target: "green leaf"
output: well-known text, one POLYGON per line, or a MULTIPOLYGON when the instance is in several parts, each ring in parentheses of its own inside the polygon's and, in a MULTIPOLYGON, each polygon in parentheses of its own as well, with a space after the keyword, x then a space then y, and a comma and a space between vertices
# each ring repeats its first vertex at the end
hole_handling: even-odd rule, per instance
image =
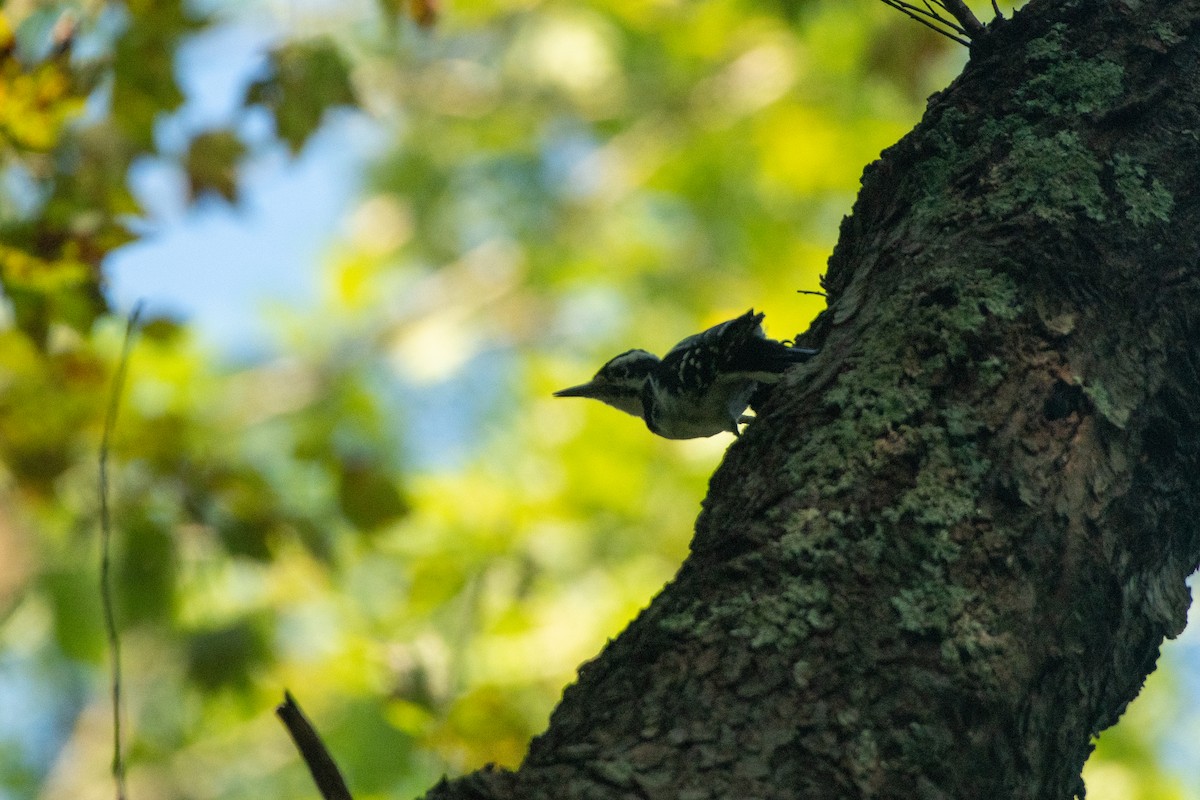
POLYGON ((193 201, 203 194, 214 193, 233 204, 237 199, 238 177, 238 165, 246 150, 245 146, 233 131, 227 130, 218 130, 201 134, 192 140, 185 161, 185 170, 189 180, 189 194, 193 201))
POLYGON ((10 143, 19 149, 37 151, 50 151, 58 141, 66 125, 78 116, 83 109, 85 98, 74 84, 67 62, 63 59, 42 63, 28 70, 11 54, 0 50, 0 127, 0 142, 10 143))
POLYGON ((166 344, 172 344, 180 342, 183 338, 185 333, 185 326, 179 321, 168 316, 156 315, 147 319, 140 327, 141 337, 146 340, 166 344))
POLYGON ((112 111, 115 120, 127 137, 141 149, 152 150, 154 122, 158 112, 177 108, 185 99, 174 78, 174 54, 181 40, 200 27, 200 23, 190 18, 182 0, 158 0, 152 3, 140 0, 129 3, 130 26, 117 43, 113 61, 112 111))
POLYGON ((99 661, 105 650, 105 637, 101 622, 99 587, 95 580, 76 571, 63 570, 45 573, 41 581, 53 611, 54 630, 58 646, 66 656, 83 661, 99 661))
POLYGON ((227 625, 193 633, 188 637, 186 659, 188 677, 202 688, 209 691, 225 688, 244 690, 251 686, 251 672, 271 660, 270 631, 267 621, 261 618, 248 616, 227 625))
POLYGON ((335 105, 357 105, 357 99, 351 84, 346 63, 332 42, 325 38, 283 46, 272 53, 273 76, 250 86, 247 103, 265 105, 275 116, 277 135, 286 142, 293 153, 297 153, 319 126, 327 110, 335 105))
POLYGON ((107 307, 99 290, 97 269, 79 258, 85 252, 86 239, 54 242, 54 232, 10 229, 4 232, 4 239, 15 244, 0 244, 0 286, 11 302, 18 327, 40 346, 44 345, 52 324, 64 323, 81 332, 87 331, 96 318, 107 307), (45 252, 34 252, 16 243, 32 233, 42 240, 29 243, 34 247, 45 247, 45 252))
POLYGON ((114 221, 122 215, 140 213, 140 209, 125 181, 135 151, 123 134, 112 123, 101 123, 78 130, 60 149, 56 173, 53 179, 53 190, 45 212, 46 218, 63 227, 78 231, 88 230, 95 239, 101 229, 116 228, 122 235, 117 238, 104 238, 103 246, 112 249, 128 241, 130 237, 124 227, 114 221))
POLYGON ((347 519, 360 530, 368 532, 376 530, 406 514, 410 508, 397 487, 395 476, 374 464, 350 460, 342 464, 339 491, 339 503, 347 519))
POLYGON ((165 621, 172 617, 177 562, 170 529, 150 518, 144 509, 139 509, 131 519, 119 520, 114 529, 114 535, 119 541, 120 617, 124 622, 165 621))
POLYGON ((265 477, 249 469, 237 469, 224 476, 214 488, 218 504, 212 516, 212 521, 225 548, 229 553, 265 562, 271 560, 271 537, 282 522, 277 495, 265 477))

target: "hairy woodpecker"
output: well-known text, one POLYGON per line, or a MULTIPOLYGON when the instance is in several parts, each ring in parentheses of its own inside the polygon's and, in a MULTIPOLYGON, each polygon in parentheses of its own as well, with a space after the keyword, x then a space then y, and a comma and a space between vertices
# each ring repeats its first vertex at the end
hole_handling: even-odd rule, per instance
POLYGON ((708 437, 726 430, 738 435, 738 424, 746 420, 743 414, 762 385, 776 383, 787 368, 813 358, 817 350, 794 347, 766 337, 761 326, 764 314, 751 311, 679 341, 662 359, 642 349, 629 350, 608 361, 589 382, 555 392, 555 397, 584 397, 596 399, 642 419, 653 433, 672 439, 708 437))

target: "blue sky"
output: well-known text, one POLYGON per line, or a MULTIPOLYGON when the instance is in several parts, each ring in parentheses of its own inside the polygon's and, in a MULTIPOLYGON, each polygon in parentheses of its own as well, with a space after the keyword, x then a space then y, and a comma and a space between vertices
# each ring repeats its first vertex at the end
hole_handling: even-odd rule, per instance
POLYGON ((272 135, 270 118, 264 110, 238 111, 247 85, 262 74, 272 35, 262 27, 235 23, 218 27, 193 38, 181 50, 176 68, 188 100, 178 112, 160 121, 155 134, 162 151, 181 153, 192 135, 215 127, 234 126, 248 143, 252 153, 243 167, 243 195, 236 207, 211 197, 189 207, 186 202, 186 177, 170 159, 142 159, 130 171, 130 184, 149 214, 134 227, 144 238, 113 253, 105 264, 110 299, 123 311, 144 299, 150 312, 165 312, 191 322, 203 340, 225 355, 246 355, 269 349, 271 334, 261 311, 280 306, 301 309, 315 303, 321 259, 338 235, 340 223, 357 194, 362 169, 383 140, 380 128, 362 113, 336 109, 295 159, 272 135))

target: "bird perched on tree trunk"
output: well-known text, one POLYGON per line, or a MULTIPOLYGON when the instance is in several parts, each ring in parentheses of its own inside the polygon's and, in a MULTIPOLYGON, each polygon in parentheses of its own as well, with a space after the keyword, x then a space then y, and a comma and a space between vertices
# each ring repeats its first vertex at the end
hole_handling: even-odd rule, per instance
POLYGON ((766 337, 761 326, 764 314, 751 311, 679 341, 662 359, 642 349, 629 350, 608 361, 589 382, 555 392, 555 397, 584 397, 596 399, 644 420, 651 432, 670 439, 706 437, 725 431, 739 435, 738 424, 751 418, 742 416, 761 386, 776 383, 784 371, 815 356, 817 350, 794 347, 766 337))

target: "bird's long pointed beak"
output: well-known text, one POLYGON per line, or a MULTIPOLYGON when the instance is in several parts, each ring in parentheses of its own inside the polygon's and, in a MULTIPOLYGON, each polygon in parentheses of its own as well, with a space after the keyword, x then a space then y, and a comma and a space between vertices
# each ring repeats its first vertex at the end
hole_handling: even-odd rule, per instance
POLYGON ((570 387, 554 392, 552 396, 559 397, 577 397, 594 398, 598 389, 593 382, 587 383, 570 387))

